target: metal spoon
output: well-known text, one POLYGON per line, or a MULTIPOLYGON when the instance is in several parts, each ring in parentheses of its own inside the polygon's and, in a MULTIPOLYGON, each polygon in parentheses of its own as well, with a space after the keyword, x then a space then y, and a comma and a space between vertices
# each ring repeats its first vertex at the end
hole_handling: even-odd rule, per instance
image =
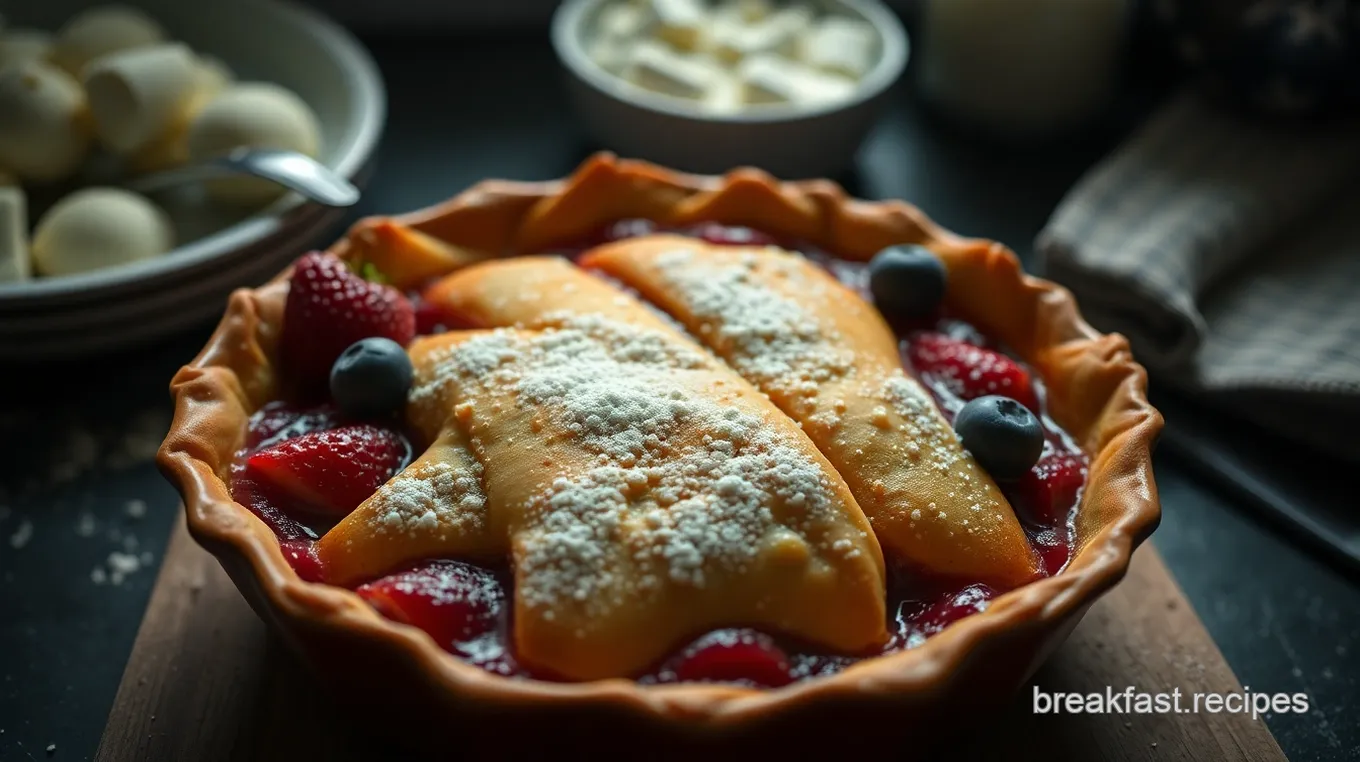
POLYGON ((138 192, 147 193, 182 184, 233 175, 251 175, 275 182, 317 203, 331 207, 350 207, 360 199, 360 191, 347 180, 313 159, 301 153, 283 150, 238 148, 224 155, 197 164, 136 177, 126 182, 125 187, 138 192))

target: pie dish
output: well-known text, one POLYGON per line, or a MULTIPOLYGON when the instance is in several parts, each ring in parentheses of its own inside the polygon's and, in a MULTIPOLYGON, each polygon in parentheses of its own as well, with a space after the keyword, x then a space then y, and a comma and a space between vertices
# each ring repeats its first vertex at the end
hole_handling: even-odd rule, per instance
POLYGON ((440 206, 402 217, 364 219, 326 253, 307 254, 267 287, 235 294, 213 340, 172 382, 177 415, 158 462, 184 496, 190 532, 219 559, 248 600, 341 694, 399 721, 403 740, 437 746, 456 728, 458 743, 516 753, 653 749, 736 752, 797 734, 803 748, 844 748, 845 735, 800 732, 800 724, 844 721, 864 743, 910 738, 910 757, 1007 699, 1125 570, 1131 554, 1160 518, 1149 455, 1162 421, 1145 399, 1146 378, 1122 338, 1093 332, 1062 288, 1025 275, 1003 245, 948 234, 905 203, 853 201, 829 181, 781 183, 754 169, 701 178, 600 154, 563 182, 486 182, 440 206))

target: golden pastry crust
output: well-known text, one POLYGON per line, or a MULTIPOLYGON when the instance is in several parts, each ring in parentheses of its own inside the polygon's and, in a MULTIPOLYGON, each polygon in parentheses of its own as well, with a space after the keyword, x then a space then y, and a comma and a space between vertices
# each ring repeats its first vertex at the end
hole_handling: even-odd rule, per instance
MULTIPOLYGON (((548 330, 463 331, 419 339, 410 350, 417 373, 408 416, 437 445, 322 538, 317 554, 338 583, 355 583, 428 557, 512 558, 515 575, 514 639, 517 659, 552 674, 578 680, 631 676, 662 659, 695 633, 742 621, 841 651, 864 652, 887 641, 883 560, 872 530, 842 479, 797 426, 740 377, 674 332, 637 327, 649 313, 633 298, 606 287, 623 321, 591 315, 548 330), (576 552, 583 534, 594 538, 591 553, 576 552)), ((580 274, 542 285, 557 290, 590 277, 580 274)))
MULTIPOLYGON (((646 686, 610 681, 560 685, 500 678, 452 657, 416 629, 387 621, 347 589, 303 582, 288 566, 271 531, 230 497, 225 480, 245 434, 248 416, 276 394, 274 364, 288 272, 261 289, 237 291, 210 343, 171 382, 177 413, 157 461, 184 498, 189 529, 222 563, 250 603, 311 661, 330 685, 352 697, 374 696, 369 711, 400 713, 407 740, 447 751, 451 731, 469 746, 492 745, 503 753, 582 750, 638 753, 638 742, 679 752, 759 750, 792 737, 814 744, 805 726, 854 727, 857 736, 931 737, 959 708, 997 703, 1014 690, 1065 636, 1095 599, 1124 576, 1133 549, 1153 531, 1160 516, 1150 454, 1163 421, 1146 400, 1146 376, 1120 335, 1100 335, 1082 320, 1070 293, 1055 284, 1022 274, 1016 257, 1001 244, 952 236, 907 203, 854 201, 828 181, 781 183, 756 170, 740 170, 723 177, 690 176, 605 154, 589 160, 569 179, 544 183, 486 182, 439 206, 405 216, 360 221, 331 251, 349 257, 368 228, 395 222, 448 244, 490 256, 534 252, 576 239, 620 217, 646 216, 668 225, 713 220, 750 226, 809 242, 848 259, 866 260, 886 245, 917 242, 937 252, 949 271, 949 309, 1013 349, 1044 377, 1050 393, 1050 412, 1092 457, 1076 525, 1077 551, 1064 572, 1011 592, 917 648, 862 662, 839 674, 771 692, 717 685, 646 686)), ((827 732, 827 741, 843 745, 845 733, 827 732)))
POLYGON ((779 250, 716 246, 680 236, 650 236, 595 248, 581 259, 582 266, 602 269, 678 319, 693 334, 762 390, 806 432, 846 479, 883 545, 899 559, 935 575, 986 582, 1009 590, 1040 577, 1037 560, 1010 505, 987 473, 964 450, 927 391, 903 372, 895 338, 879 313, 822 268, 799 256, 779 250))

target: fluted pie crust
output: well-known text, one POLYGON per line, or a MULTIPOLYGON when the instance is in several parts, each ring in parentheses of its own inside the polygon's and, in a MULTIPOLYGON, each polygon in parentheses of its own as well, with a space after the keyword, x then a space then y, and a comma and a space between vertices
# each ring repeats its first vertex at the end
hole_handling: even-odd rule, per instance
MULTIPOLYGON (((1074 558, 1061 574, 1020 587, 912 649, 859 662, 841 673, 772 690, 703 684, 644 686, 620 679, 561 684, 499 677, 450 656, 419 630, 389 621, 347 589, 302 581, 283 558, 273 532, 230 496, 226 479, 252 412, 279 395, 275 359, 287 288, 287 271, 261 289, 237 291, 209 345, 171 381, 176 415, 157 462, 184 497, 189 530, 220 561, 257 612, 290 640, 324 679, 355 700, 376 699, 373 711, 402 716, 400 735, 415 743, 446 744, 454 727, 462 745, 492 744, 504 754, 575 748, 640 752, 638 742, 676 750, 719 740, 727 751, 797 735, 802 746, 819 743, 805 728, 813 722, 844 749, 844 728, 854 727, 854 745, 882 737, 916 738, 906 756, 971 707, 996 706, 1010 694, 1066 636, 1095 599, 1123 577, 1133 550, 1155 527, 1160 517, 1150 455, 1163 421, 1146 400, 1146 376, 1120 335, 1100 335, 1082 320, 1068 291, 1022 273, 1014 254, 1000 244, 951 235, 907 203, 854 201, 830 181, 781 183, 756 170, 738 170, 724 177, 691 176, 603 154, 590 159, 569 179, 539 183, 486 181, 441 205, 400 217, 362 219, 330 251, 357 261, 381 256, 380 269, 409 286, 494 257, 534 253, 576 243, 614 220, 642 217, 670 226, 712 221, 750 227, 817 246, 846 259, 864 261, 889 244, 919 243, 937 252, 949 270, 947 304, 951 311, 1016 352, 1046 380, 1050 413, 1090 455, 1090 469, 1075 523, 1074 558), (419 242, 425 236, 442 242, 437 256, 419 242)), ((605 271, 611 268, 608 248, 591 254, 605 271)), ((435 448, 458 446, 445 429, 435 448)), ((457 334, 422 342, 458 342, 457 334)), ((373 571, 355 567, 355 579, 373 571)))

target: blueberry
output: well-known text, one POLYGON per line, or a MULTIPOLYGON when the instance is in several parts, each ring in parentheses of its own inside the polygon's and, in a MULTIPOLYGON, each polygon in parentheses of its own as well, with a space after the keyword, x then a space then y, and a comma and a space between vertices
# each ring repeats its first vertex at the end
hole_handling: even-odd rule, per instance
POLYGON ((405 348, 388 338, 365 338, 349 346, 334 363, 330 377, 330 389, 334 401, 341 411, 350 417, 365 418, 387 415, 403 408, 413 379, 413 368, 405 348))
POLYGON ((918 245, 905 245, 886 248, 875 255, 869 264, 869 287, 878 309, 889 321, 927 317, 937 309, 945 294, 946 286, 946 273, 943 263, 930 250, 918 245))
POLYGON ((1045 439, 1040 423, 1033 413, 1021 403, 1013 399, 997 395, 976 398, 966 403, 955 418, 954 427, 963 445, 994 479, 1003 481, 1020 478, 1036 464, 1043 451, 1045 439))

